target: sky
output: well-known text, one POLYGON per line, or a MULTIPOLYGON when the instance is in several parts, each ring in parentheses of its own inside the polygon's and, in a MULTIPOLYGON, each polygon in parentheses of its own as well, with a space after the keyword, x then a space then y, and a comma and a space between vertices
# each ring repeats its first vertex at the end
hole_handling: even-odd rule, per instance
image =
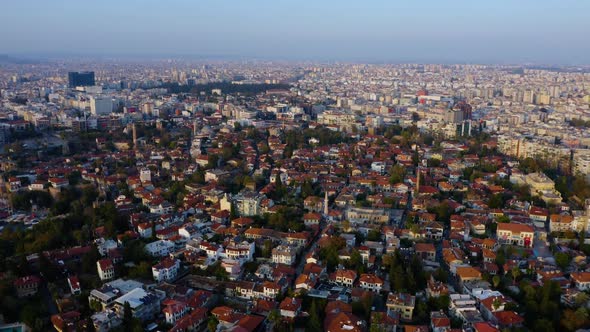
POLYGON ((590 64, 590 0, 356 0, 104 0, 92 1, 70 0, 13 0, 0 3, 0 54, 38 56, 88 56, 258 58, 262 59, 379 62, 484 63, 519 64, 528 63, 551 65, 590 64))

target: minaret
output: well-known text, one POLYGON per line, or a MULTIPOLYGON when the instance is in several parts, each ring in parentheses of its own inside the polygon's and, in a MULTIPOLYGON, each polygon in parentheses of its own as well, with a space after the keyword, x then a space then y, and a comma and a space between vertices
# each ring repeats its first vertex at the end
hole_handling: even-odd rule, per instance
POLYGON ((324 200, 323 213, 326 218, 328 215, 328 204, 329 206, 328 193, 326 189, 325 194, 324 200))
POLYGON ((193 121, 193 136, 194 138, 197 134, 197 121, 195 121, 197 120, 193 121))

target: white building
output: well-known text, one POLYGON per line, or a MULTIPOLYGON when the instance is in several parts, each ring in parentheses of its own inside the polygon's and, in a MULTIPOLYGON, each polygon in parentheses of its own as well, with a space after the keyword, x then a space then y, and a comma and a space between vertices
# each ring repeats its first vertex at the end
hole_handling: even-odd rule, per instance
POLYGON ((245 241, 241 243, 230 243, 225 249, 223 255, 226 259, 238 261, 242 264, 246 262, 252 261, 255 250, 255 242, 249 243, 245 241))
POLYGON ((133 317, 140 319, 142 321, 150 320, 158 314, 160 310, 161 297, 165 296, 165 294, 159 295, 154 292, 145 290, 141 288, 137 288, 115 300, 114 308, 120 318, 124 316, 124 308, 126 301, 130 305, 133 317))
POLYGON ((149 243, 145 247, 145 249, 147 253, 154 257, 163 257, 168 255, 173 252, 174 252, 175 249, 174 242, 167 240, 160 240, 149 243))
POLYGON ((282 264, 291 265, 295 263, 297 251, 294 247, 284 245, 280 245, 272 250, 272 262, 276 264, 282 264))
POLYGON ((152 273, 153 277, 156 282, 169 281, 174 280, 177 276, 180 268, 180 264, 179 260, 170 258, 166 258, 160 262, 152 267, 152 273))
POLYGON ((101 280, 108 280, 114 278, 115 274, 115 271, 114 266, 111 260, 112 259, 102 259, 98 261, 97 262, 97 269, 99 276, 101 280))
POLYGON ((151 171, 147 168, 142 168, 140 171, 140 181, 143 182, 151 182, 151 171))
POLYGON ((97 115, 106 115, 112 113, 113 107, 113 102, 111 97, 99 95, 97 96, 90 96, 90 104, 91 114, 96 116, 97 115))

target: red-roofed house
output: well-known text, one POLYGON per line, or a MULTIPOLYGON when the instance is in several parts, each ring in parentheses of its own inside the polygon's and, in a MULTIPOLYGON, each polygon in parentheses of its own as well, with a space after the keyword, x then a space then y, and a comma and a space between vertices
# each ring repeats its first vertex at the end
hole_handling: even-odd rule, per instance
POLYGON ((487 322, 478 322, 473 324, 473 328, 474 332, 500 332, 500 330, 492 325, 491 323, 487 322))
POLYGON ((152 267, 152 273, 153 277, 156 282, 168 281, 172 281, 177 277, 178 271, 180 268, 180 262, 179 260, 167 257, 152 267))
POLYGON ((165 316, 166 323, 173 325, 179 320, 186 315, 188 311, 188 307, 185 302, 169 299, 167 299, 162 302, 163 309, 162 311, 165 316))
POLYGON ((499 242, 507 244, 512 244, 527 247, 532 247, 533 243, 534 235, 534 230, 532 226, 524 224, 510 223, 498 223, 496 232, 499 242))
POLYGON ((68 284, 71 290, 71 293, 74 295, 79 295, 81 292, 81 288, 79 280, 77 276, 71 276, 67 278, 68 284))
POLYGON ((207 320, 207 308, 197 308, 188 315, 183 317, 177 321, 173 328, 168 332, 180 332, 199 331, 206 324, 207 320))
POLYGON ((520 316, 520 315, 513 311, 498 311, 500 312, 495 312, 492 321, 496 323, 501 329, 507 328, 518 327, 522 326, 524 322, 524 318, 520 316))
POLYGON ((571 279, 575 284, 576 288, 581 291, 583 291, 590 290, 590 272, 575 272, 570 274, 571 278, 571 279))
POLYGON ((383 286, 383 280, 380 278, 372 274, 362 274, 359 279, 359 285, 361 288, 375 292, 380 292, 383 286))
POLYGON ((451 328, 451 322, 450 320, 442 310, 440 311, 433 311, 430 316, 431 326, 432 332, 445 332, 450 330, 451 328))
POLYGON ((40 278, 34 275, 31 275, 19 278, 14 281, 14 285, 17 291, 17 294, 19 298, 31 296, 37 293, 41 280, 40 278))
POLYGON ((351 270, 350 270, 341 269, 336 271, 330 275, 330 280, 342 286, 351 287, 352 287, 357 277, 357 273, 355 271, 351 270))
POLYGON ((286 317, 293 318, 297 316, 301 310, 302 304, 302 299, 287 297, 280 303, 279 307, 281 316, 286 317))
POLYGON ((99 276, 101 280, 108 280, 114 278, 115 274, 115 269, 111 259, 105 258, 107 259, 102 259, 98 261, 97 262, 97 268, 99 276))

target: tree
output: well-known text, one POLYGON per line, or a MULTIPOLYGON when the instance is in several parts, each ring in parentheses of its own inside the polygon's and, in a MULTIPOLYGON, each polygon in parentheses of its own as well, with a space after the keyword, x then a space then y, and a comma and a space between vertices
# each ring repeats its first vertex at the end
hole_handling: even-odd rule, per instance
POLYGON ((355 270, 360 273, 363 273, 364 268, 364 264, 363 263, 362 258, 358 250, 354 249, 353 249, 350 255, 349 265, 355 270))
POLYGON ((148 280, 152 278, 152 268, 151 264, 145 261, 143 261, 138 265, 131 268, 129 272, 129 277, 134 279, 138 278, 139 279, 148 279, 148 280))
POLYGON ((270 258, 272 254, 272 250, 273 246, 272 242, 270 239, 266 239, 265 241, 264 239, 263 246, 261 256, 266 258, 270 258))
POLYGON ((312 303, 309 312, 310 315, 306 325, 306 331, 310 331, 319 332, 323 330, 320 317, 319 315, 319 311, 315 300, 312 300, 312 303))
POLYGON ((496 222, 499 223, 508 223, 510 222, 510 218, 509 217, 505 215, 501 215, 496 218, 496 222))
POLYGON ((83 256, 81 264, 82 270, 84 273, 93 274, 96 272, 96 263, 100 258, 101 257, 97 247, 93 244, 90 251, 83 256))
POLYGON ((272 309, 274 310, 271 310, 268 316, 268 320, 274 324, 278 323, 280 321, 281 317, 280 312, 276 309, 272 309))
POLYGON ((566 309, 563 313, 563 317, 561 320, 561 325, 566 329, 570 331, 574 331, 588 325, 589 321, 588 320, 588 310, 585 308, 580 308, 575 311, 570 309, 566 309))
POLYGON ((447 201, 443 201, 443 202, 433 207, 429 207, 428 210, 431 213, 435 213, 437 217, 437 221, 438 220, 446 224, 450 223, 450 217, 453 211, 451 209, 448 202, 447 201))
MULTIPOLYGON (((345 220, 341 223, 341 227, 344 232, 348 232, 350 230, 351 224, 349 220, 345 220)), ((589 247, 590 249, 590 244, 589 247)))
POLYGON ((211 169, 212 168, 216 168, 218 165, 219 160, 219 156, 215 154, 209 154, 208 157, 208 161, 207 168, 211 169))
POLYGON ((494 288, 498 288, 500 284, 501 280, 501 278, 497 275, 495 275, 492 279, 492 281, 494 288))
POLYGON ((133 315, 131 307, 129 303, 130 302, 125 301, 123 308, 123 315, 122 324, 124 328, 129 329, 131 328, 133 321, 133 315))
POLYGON ((569 266, 571 261, 571 257, 567 254, 565 253, 559 252, 554 255, 554 256, 556 263, 562 270, 564 270, 569 266))
POLYGON ((214 316, 210 316, 210 317, 208 320, 207 327, 210 332, 213 332, 217 330, 217 327, 219 323, 218 319, 214 316))
POLYGON ((379 231, 375 230, 370 230, 367 235, 367 240, 370 241, 379 241, 381 237, 381 233, 379 231))
POLYGON ((89 303, 89 308, 96 312, 99 312, 103 310, 102 305, 99 301, 92 299, 89 303))
POLYGON ((512 268, 511 273, 513 280, 514 283, 516 283, 516 279, 521 276, 521 272, 519 267, 516 266, 512 268))
POLYGON ((384 330, 381 325, 383 320, 383 319, 382 315, 385 313, 378 312, 374 312, 371 317, 371 323, 370 327, 369 332, 384 332, 384 330))
POLYGON ((440 267, 436 269, 432 275, 433 276, 435 280, 446 283, 447 282, 448 282, 449 275, 448 274, 443 268, 440 267))
POLYGON ((394 184, 403 182, 406 172, 405 168, 403 166, 396 164, 390 170, 390 176, 389 180, 391 184, 394 184))
POLYGON ((502 194, 494 194, 496 195, 492 195, 488 201, 488 204, 489 208, 494 209, 496 209, 504 207, 504 200, 502 194))

